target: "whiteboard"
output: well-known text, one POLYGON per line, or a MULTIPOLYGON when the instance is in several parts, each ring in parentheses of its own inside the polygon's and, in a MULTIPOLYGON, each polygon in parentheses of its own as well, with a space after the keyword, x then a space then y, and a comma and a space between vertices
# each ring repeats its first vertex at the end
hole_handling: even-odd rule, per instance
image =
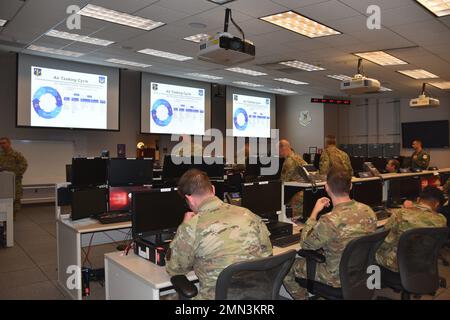
POLYGON ((14 150, 21 152, 28 162, 28 167, 23 178, 23 185, 40 184, 51 184, 65 182, 66 180, 66 164, 71 164, 72 158, 74 155, 75 146, 73 141, 55 141, 33 140, 12 140, 12 146, 14 150))

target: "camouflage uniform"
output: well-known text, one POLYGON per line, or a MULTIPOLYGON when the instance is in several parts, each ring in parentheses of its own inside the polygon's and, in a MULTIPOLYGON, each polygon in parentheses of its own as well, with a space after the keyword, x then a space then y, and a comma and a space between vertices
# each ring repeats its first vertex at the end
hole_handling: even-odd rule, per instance
MULTIPOLYGON (((304 249, 313 250, 322 249, 326 259, 325 263, 317 264, 315 280, 334 287, 340 287, 339 265, 342 254, 348 242, 356 238, 375 232, 377 227, 377 219, 375 214, 371 208, 364 204, 352 200, 347 202, 336 205, 330 213, 324 215, 317 221, 313 218, 308 219, 301 233, 300 247, 304 249)), ((284 281, 285 286, 289 293, 296 299, 301 299, 306 297, 306 289, 302 288, 295 280, 295 277, 306 278, 306 260, 302 258, 297 258, 284 281)))
POLYGON ((28 166, 27 162, 23 155, 19 152, 12 150, 6 153, 2 152, 0 155, 0 168, 4 170, 14 172, 15 176, 15 189, 14 212, 15 213, 20 210, 21 205, 20 201, 23 193, 22 186, 22 178, 28 166))
MULTIPOLYGON (((302 179, 298 171, 300 166, 307 165, 307 162, 303 160, 301 156, 292 152, 286 159, 283 164, 281 175, 281 180, 284 182, 294 181, 298 181, 302 180, 302 179)), ((293 210, 293 216, 299 216, 301 219, 303 216, 303 192, 301 191, 294 195, 290 201, 291 206, 293 210)))
POLYGON ((417 153, 415 152, 412 154, 411 159, 411 167, 414 168, 419 168, 423 170, 426 170, 429 166, 430 160, 430 156, 427 152, 422 149, 421 151, 417 153), (413 157, 417 156, 417 158, 416 159, 413 157))
POLYGON ((272 247, 267 228, 260 218, 247 209, 227 204, 216 197, 212 197, 204 202, 200 207, 198 214, 179 226, 176 236, 170 245, 170 251, 166 260, 166 270, 170 275, 185 274, 193 269, 199 280, 200 284, 199 294, 195 299, 214 299, 216 282, 219 275, 223 269, 235 262, 270 256, 272 255, 272 247))
POLYGON ((350 160, 348 154, 334 146, 328 146, 322 153, 320 158, 319 173, 322 175, 327 175, 329 171, 332 167, 341 168, 346 171, 351 175, 353 175, 353 171, 350 160))
POLYGON ((394 209, 389 219, 385 225, 385 229, 390 229, 389 233, 376 253, 377 262, 381 265, 395 272, 398 272, 397 255, 397 250, 398 242, 402 233, 413 228, 434 227, 446 227, 446 219, 443 215, 433 211, 431 208, 420 204, 414 204, 412 208, 408 208, 394 209))

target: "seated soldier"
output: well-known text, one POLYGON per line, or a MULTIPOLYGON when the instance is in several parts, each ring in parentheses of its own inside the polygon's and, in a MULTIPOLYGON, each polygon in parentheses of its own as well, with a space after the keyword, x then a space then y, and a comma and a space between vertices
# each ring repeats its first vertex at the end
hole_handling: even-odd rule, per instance
POLYGON ((443 193, 438 188, 431 186, 427 186, 421 193, 417 203, 406 202, 403 208, 392 210, 392 214, 383 228, 391 230, 376 253, 376 259, 379 264, 395 272, 398 272, 397 255, 397 250, 398 242, 402 233, 410 229, 428 227, 445 227, 447 222, 445 217, 435 211, 443 204, 444 200, 443 193))
MULTIPOLYGON (((351 187, 351 177, 349 173, 341 170, 331 170, 327 176, 327 181, 325 187, 333 205, 333 210, 329 213, 322 216, 317 220, 318 215, 324 208, 330 206, 330 199, 324 197, 318 200, 305 226, 302 230, 301 235, 300 245, 302 249, 315 250, 322 249, 326 259, 325 263, 317 265, 315 280, 334 287, 340 287, 339 265, 342 254, 348 242, 353 239, 375 232, 377 225, 377 219, 375 214, 372 209, 368 206, 350 199, 349 195, 351 187)), ((306 278, 306 260, 302 258, 297 258, 292 267, 284 282, 286 288, 293 298, 298 299, 302 299, 306 297, 306 289, 302 288, 295 280, 295 277, 306 278)))

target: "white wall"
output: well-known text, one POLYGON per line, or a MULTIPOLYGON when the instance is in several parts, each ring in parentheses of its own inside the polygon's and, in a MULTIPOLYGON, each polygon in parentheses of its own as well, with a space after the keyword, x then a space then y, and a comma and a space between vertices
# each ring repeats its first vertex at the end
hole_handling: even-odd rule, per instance
POLYGON ((311 103, 311 96, 277 96, 277 126, 280 131, 280 139, 286 139, 290 141, 291 145, 299 155, 301 154, 309 152, 309 147, 323 148, 324 138, 324 106, 320 103, 311 103), (309 110, 312 119, 311 124, 305 127, 299 124, 300 113, 305 110, 309 110))

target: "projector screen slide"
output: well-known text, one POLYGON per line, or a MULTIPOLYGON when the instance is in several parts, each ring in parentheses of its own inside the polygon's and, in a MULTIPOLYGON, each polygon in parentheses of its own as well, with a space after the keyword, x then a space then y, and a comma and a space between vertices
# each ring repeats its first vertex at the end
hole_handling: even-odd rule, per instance
POLYGON ((111 68, 54 59, 24 55, 19 55, 18 82, 17 126, 47 128, 90 129, 101 130, 119 130, 119 70, 111 68))
POLYGON ((150 109, 149 111, 150 133, 177 134, 204 135, 205 131, 205 89, 201 88, 188 87, 154 82, 150 82, 150 109))
POLYGON ((269 138, 270 136, 271 122, 271 99, 266 97, 260 97, 237 94, 233 94, 232 99, 232 124, 233 136, 240 137, 252 137, 269 138))

